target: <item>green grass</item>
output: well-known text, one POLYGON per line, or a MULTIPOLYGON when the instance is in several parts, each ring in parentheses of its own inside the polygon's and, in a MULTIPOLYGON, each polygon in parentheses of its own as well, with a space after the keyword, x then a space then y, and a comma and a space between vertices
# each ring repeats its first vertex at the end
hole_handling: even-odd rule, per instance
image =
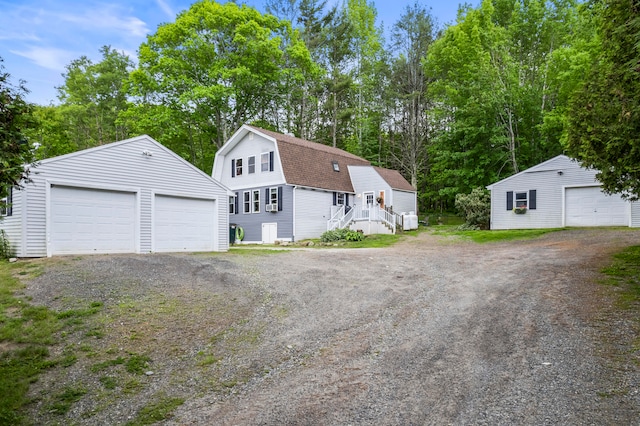
MULTIPOLYGON (((59 358, 50 358, 49 347, 57 342, 69 328, 78 326, 78 319, 97 313, 102 307, 102 303, 94 302, 87 308, 58 313, 46 307, 31 305, 28 300, 18 296, 23 286, 14 276, 32 275, 33 265, 21 262, 13 264, 0 261, 0 341, 6 346, 0 356, 0 424, 18 425, 28 421, 24 420, 23 409, 29 402, 27 395, 30 384, 37 381, 40 374, 49 369, 57 367, 66 368, 77 362, 76 352, 81 349, 67 348, 59 358)), ((68 388, 58 395, 53 396, 50 411, 57 414, 65 414, 73 403, 84 395, 85 390, 68 388)))
POLYGON ((457 236, 462 238, 471 240, 477 243, 485 243, 502 241, 521 240, 536 238, 547 233, 562 230, 560 229, 537 229, 515 230, 459 230, 457 226, 437 226, 429 228, 435 235, 452 236, 457 236))
POLYGON ((170 418, 173 411, 178 407, 184 403, 185 399, 174 397, 174 398, 163 395, 159 395, 154 401, 142 408, 135 419, 127 423, 127 426, 141 426, 150 425, 161 421, 170 418))
POLYGON ((631 246, 621 252, 614 255, 613 262, 608 266, 601 270, 607 277, 605 283, 619 288, 619 302, 622 308, 629 309, 633 307, 640 308, 638 305, 640 301, 640 246, 631 246))

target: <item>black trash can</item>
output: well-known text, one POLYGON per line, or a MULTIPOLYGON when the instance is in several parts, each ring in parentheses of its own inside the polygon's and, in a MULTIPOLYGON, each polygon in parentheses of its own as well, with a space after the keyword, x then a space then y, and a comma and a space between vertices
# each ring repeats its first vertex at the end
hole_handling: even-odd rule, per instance
POLYGON ((233 245, 235 241, 237 224, 233 224, 232 222, 229 227, 229 243, 233 245))

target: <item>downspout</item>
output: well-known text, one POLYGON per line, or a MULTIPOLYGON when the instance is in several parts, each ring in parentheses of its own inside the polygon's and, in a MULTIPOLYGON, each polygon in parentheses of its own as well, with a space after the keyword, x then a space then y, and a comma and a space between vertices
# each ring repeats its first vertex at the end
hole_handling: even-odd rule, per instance
POLYGON ((294 184, 292 194, 293 192, 292 199, 293 199, 292 206, 292 242, 295 242, 296 222, 296 212, 295 208, 296 204, 296 191, 298 187, 299 186, 295 185, 294 184))

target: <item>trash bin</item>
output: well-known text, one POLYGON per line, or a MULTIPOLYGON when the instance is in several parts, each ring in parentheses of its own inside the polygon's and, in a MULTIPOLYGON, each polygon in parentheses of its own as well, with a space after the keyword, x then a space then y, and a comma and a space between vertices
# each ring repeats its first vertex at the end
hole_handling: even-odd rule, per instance
POLYGON ((237 224, 230 224, 229 229, 229 243, 233 245, 235 241, 236 237, 236 232, 237 224))

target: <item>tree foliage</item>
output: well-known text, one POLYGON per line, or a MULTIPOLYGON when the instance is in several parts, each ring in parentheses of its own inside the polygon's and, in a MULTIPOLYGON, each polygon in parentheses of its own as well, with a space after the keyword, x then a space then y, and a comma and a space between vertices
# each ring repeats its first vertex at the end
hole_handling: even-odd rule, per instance
POLYGON ((597 177, 606 192, 617 193, 631 200, 637 200, 640 195, 640 5, 633 0, 605 0, 596 11, 598 15, 598 29, 600 45, 595 47, 592 53, 592 65, 587 75, 585 83, 574 93, 568 115, 568 148, 570 154, 581 161, 582 165, 600 170, 597 177))
POLYGON ((0 58, 0 196, 4 196, 7 188, 21 186, 21 182, 28 179, 29 170, 26 166, 32 163, 34 158, 32 148, 23 133, 25 129, 31 125, 31 105, 25 100, 25 96, 28 92, 23 81, 19 82, 17 86, 12 83, 10 74, 5 71, 2 58, 0 58))
POLYGON ((84 56, 68 64, 64 84, 59 88, 61 104, 35 107, 28 115, 34 123, 24 128, 24 136, 42 146, 36 153, 42 158, 146 133, 206 172, 210 172, 216 150, 245 122, 345 149, 384 167, 396 168, 418 188, 420 210, 454 210, 456 194, 465 194, 555 156, 566 148, 586 166, 600 168, 605 190, 638 196, 638 113, 638 50, 640 31, 637 5, 630 0, 484 0, 476 7, 461 5, 456 22, 441 31, 428 8, 415 3, 388 30, 376 26, 377 10, 371 0, 267 0, 267 14, 231 1, 223 4, 210 0, 200 0, 149 36, 140 47, 136 69, 128 57, 107 47, 101 48, 102 60, 96 64, 84 56))

